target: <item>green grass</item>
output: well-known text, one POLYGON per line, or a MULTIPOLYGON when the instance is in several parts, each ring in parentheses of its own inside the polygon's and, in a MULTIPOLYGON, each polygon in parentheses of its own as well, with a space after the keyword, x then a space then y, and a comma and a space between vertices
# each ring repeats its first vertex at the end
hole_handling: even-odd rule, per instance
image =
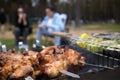
MULTIPOLYGON (((0 39, 0 42, 1 40, 2 44, 5 44, 7 48, 7 50, 14 48, 15 48, 14 41, 14 39, 0 39)), ((42 45, 46 46, 53 45, 53 42, 44 40, 42 40, 41 42, 41 46, 42 45)), ((32 49, 32 44, 35 43, 35 39, 29 39, 27 42, 29 46, 29 49, 32 49)), ((17 49, 17 48, 16 47, 16 49, 17 49)))
POLYGON ((7 47, 7 49, 10 49, 15 47, 14 44, 14 40, 12 39, 0 39, 0 41, 1 41, 3 45, 4 43, 7 47))
POLYGON ((104 30, 108 32, 120 32, 120 24, 110 23, 91 23, 87 24, 83 24, 79 27, 78 28, 70 27, 70 29, 77 30, 104 30))

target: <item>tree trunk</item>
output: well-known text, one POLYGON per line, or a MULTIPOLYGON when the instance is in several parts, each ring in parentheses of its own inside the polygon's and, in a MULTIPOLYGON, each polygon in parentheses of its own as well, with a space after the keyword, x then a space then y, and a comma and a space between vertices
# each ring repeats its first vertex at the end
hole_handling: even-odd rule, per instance
POLYGON ((68 5, 68 21, 71 21, 72 19, 72 7, 73 3, 72 5, 73 1, 74 0, 69 0, 68 5))
POLYGON ((80 0, 75 0, 75 25, 76 27, 80 27, 80 0))

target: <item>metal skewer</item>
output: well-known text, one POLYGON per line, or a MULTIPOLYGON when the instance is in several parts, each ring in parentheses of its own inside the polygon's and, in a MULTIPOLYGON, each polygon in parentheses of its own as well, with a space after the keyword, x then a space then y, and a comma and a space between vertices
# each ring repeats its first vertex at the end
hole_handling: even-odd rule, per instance
POLYGON ((65 70, 60 70, 60 73, 70 76, 74 78, 80 78, 80 76, 78 75, 65 70))
POLYGON ((114 68, 109 67, 105 66, 97 65, 87 63, 80 61, 78 62, 89 66, 90 66, 103 68, 114 70, 114 68))
MULTIPOLYGON (((108 56, 98 53, 91 53, 105 58, 107 58, 108 56)), ((112 60, 113 59, 116 61, 120 61, 119 59, 113 57, 110 57, 108 58, 112 60)))
POLYGON ((34 80, 31 76, 28 76, 24 79, 27 80, 34 80))

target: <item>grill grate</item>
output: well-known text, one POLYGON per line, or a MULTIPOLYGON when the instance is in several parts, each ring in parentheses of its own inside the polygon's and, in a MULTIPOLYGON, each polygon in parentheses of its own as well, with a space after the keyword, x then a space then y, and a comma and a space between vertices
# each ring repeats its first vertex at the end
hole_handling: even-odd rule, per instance
POLYGON ((76 41, 80 40, 79 36, 70 34, 65 34, 67 35, 63 35, 65 36, 63 37, 67 44, 66 45, 75 50, 79 52, 84 56, 86 57, 86 63, 87 67, 82 71, 81 70, 79 74, 83 74, 89 72, 97 72, 104 69, 113 69, 117 67, 120 67, 120 59, 113 56, 110 56, 103 53, 96 53, 90 52, 85 49, 79 47, 76 43, 76 41))

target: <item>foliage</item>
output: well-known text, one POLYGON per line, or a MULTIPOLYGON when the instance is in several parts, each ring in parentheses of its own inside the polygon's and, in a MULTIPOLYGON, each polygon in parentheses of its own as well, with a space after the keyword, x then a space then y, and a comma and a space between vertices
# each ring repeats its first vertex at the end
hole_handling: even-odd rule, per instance
POLYGON ((59 1, 57 0, 49 0, 52 2, 48 3, 47 4, 47 0, 39 0, 38 5, 34 7, 32 7, 32 1, 30 0, 0 0, 0 6, 4 7, 5 8, 8 15, 10 19, 10 22, 13 22, 13 18, 14 14, 15 11, 18 6, 22 6, 26 9, 29 16, 32 17, 38 17, 42 18, 44 15, 44 10, 45 6, 50 4, 55 5, 58 11, 67 13, 68 15, 68 20, 71 21, 69 20, 74 20, 80 16, 82 20, 86 21, 84 22, 91 21, 106 21, 112 19, 113 19, 117 22, 119 23, 120 21, 120 15, 119 17, 120 12, 119 8, 120 2, 120 0, 68 0, 68 2, 66 3, 59 3, 59 1), (77 4, 76 5, 76 1, 80 3, 80 5, 77 4), (81 14, 77 14, 76 16, 76 12, 81 14), (78 5, 78 7, 76 6, 78 5))

